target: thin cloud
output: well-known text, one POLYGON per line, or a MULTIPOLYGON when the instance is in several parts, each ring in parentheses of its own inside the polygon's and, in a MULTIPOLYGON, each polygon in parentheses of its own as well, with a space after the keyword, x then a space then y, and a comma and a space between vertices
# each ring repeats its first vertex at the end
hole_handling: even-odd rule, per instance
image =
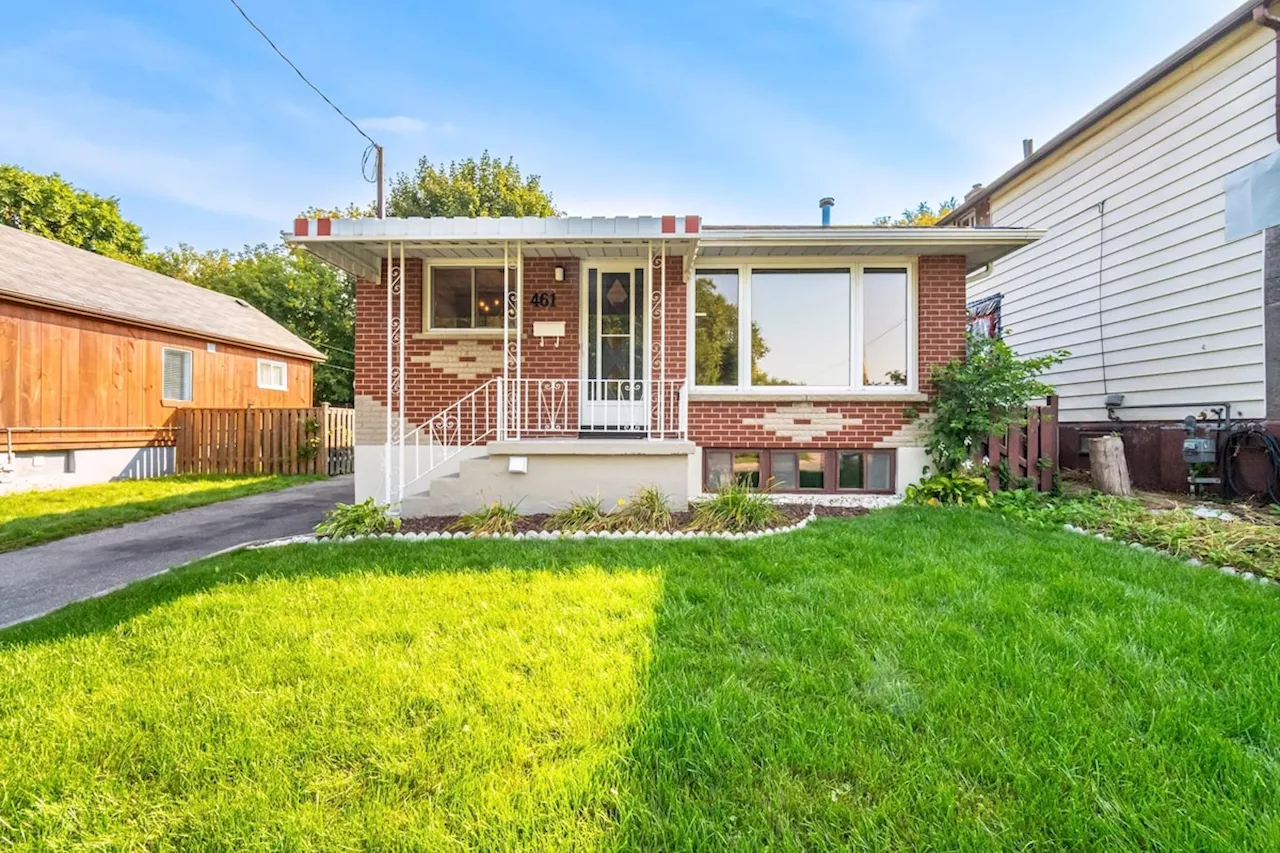
POLYGON ((404 115, 357 118, 357 123, 370 132, 378 131, 405 136, 415 136, 431 132, 444 135, 452 135, 457 132, 457 128, 454 124, 446 122, 438 125, 433 125, 414 117, 404 115))

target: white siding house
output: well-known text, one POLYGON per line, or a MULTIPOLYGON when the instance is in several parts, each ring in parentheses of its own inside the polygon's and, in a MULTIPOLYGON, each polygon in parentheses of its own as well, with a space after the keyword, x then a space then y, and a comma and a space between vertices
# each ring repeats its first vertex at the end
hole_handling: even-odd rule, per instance
POLYGON ((1006 339, 1024 356, 1065 349, 1072 354, 1050 377, 1060 393, 1063 423, 1108 423, 1107 395, 1125 395, 1115 413, 1123 422, 1170 421, 1205 409, 1209 403, 1231 403, 1232 418, 1267 418, 1266 331, 1264 324, 1264 234, 1228 241, 1225 236, 1224 177, 1276 151, 1276 34, 1252 22, 1247 5, 984 189, 973 192, 943 224, 1016 225, 1048 231, 1046 237, 969 279, 970 302, 1000 294, 1006 339))

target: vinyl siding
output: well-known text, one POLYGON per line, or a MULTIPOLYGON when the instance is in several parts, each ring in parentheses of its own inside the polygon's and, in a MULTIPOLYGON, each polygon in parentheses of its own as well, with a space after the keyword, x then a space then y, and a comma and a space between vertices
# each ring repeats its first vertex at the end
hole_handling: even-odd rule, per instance
POLYGON ((1008 339, 1023 356, 1067 349, 1072 354, 1050 377, 1060 394, 1063 421, 1105 421, 1105 394, 1125 394, 1124 420, 1173 420, 1213 402, 1230 402, 1237 417, 1263 418, 1265 397, 1262 295, 1263 235, 1227 242, 1224 233, 1224 176, 1275 151, 1275 51, 1272 32, 1248 24, 1095 127, 1092 132, 991 197, 991 225, 1046 228, 1047 237, 997 263, 991 275, 968 286, 970 300, 1001 292, 1008 339), (1142 409, 1142 404, 1185 404, 1187 409, 1142 409))

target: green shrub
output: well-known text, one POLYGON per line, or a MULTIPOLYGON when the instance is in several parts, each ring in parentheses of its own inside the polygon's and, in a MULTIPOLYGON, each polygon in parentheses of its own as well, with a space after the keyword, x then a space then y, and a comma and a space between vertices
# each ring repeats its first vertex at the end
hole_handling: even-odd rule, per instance
POLYGON ((504 504, 496 501, 472 513, 464 515, 449 528, 453 530, 462 530, 477 535, 492 535, 514 533, 516 524, 520 517, 517 504, 504 504))
POLYGON ((570 533, 577 532, 602 532, 612 529, 614 519, 604 511, 600 498, 579 498, 552 514, 548 522, 549 529, 570 533))
POLYGON ((321 536, 336 538, 359 535, 375 534, 400 529, 401 518, 390 515, 390 506, 377 504, 372 497, 359 504, 348 504, 338 503, 334 509, 327 512, 323 521, 315 527, 315 533, 321 536))
POLYGON ((935 506, 942 505, 975 505, 986 508, 989 504, 990 492, 986 478, 982 476, 958 473, 951 474, 937 474, 927 477, 918 484, 906 487, 905 501, 910 504, 935 506))
POLYGON ((721 488, 710 498, 698 502, 692 506, 692 519, 687 530, 698 532, 745 532, 779 526, 787 520, 786 516, 770 499, 767 494, 752 490, 744 485, 735 483, 721 488))
POLYGON ((928 434, 926 447, 942 473, 953 473, 974 456, 977 441, 988 435, 1002 435, 1011 427, 1026 424, 1026 401, 1051 395, 1054 388, 1038 379, 1043 372, 1060 363, 1068 353, 1060 351, 1034 358, 1020 359, 1003 339, 970 334, 966 356, 934 368, 932 378, 935 391, 929 412, 917 417, 920 422, 927 424, 928 434))
POLYGON ((666 495, 655 486, 644 486, 631 499, 620 502, 620 508, 612 514, 615 529, 640 531, 645 530, 661 531, 670 529, 673 523, 672 514, 666 495))

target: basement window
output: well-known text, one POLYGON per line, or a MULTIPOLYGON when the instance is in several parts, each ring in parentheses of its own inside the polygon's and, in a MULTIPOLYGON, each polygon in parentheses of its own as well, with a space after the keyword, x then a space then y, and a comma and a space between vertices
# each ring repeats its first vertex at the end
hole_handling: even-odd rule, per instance
MULTIPOLYGON (((432 266, 429 272, 428 302, 429 307, 428 328, 435 330, 457 330, 502 329, 504 319, 504 279, 502 267, 432 266)), ((515 288, 516 274, 513 268, 509 274, 510 287, 515 288)))

